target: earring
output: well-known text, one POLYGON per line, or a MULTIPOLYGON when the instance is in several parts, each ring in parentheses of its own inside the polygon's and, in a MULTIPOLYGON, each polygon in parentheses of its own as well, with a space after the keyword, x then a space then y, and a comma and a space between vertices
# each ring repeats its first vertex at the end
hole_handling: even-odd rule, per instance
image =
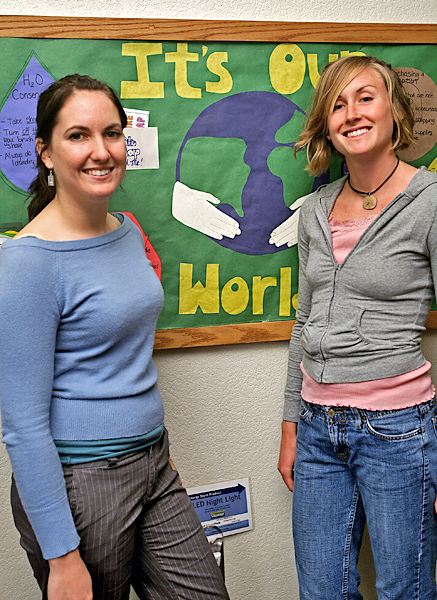
POLYGON ((47 178, 47 182, 49 187, 54 187, 55 184, 54 179, 53 171, 54 170, 50 169, 50 172, 47 178))

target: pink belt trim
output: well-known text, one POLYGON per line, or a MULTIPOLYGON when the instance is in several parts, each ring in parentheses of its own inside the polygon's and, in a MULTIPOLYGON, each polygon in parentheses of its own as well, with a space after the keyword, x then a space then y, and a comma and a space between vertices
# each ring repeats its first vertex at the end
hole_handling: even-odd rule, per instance
POLYGON ((424 365, 414 370, 404 374, 392 377, 370 381, 347 383, 320 383, 314 380, 306 371, 301 363, 301 369, 303 374, 302 393, 303 399, 311 403, 334 406, 346 406, 368 410, 390 410, 406 408, 420 404, 429 400, 434 396, 435 390, 428 372, 431 366, 430 361, 425 361, 424 365))

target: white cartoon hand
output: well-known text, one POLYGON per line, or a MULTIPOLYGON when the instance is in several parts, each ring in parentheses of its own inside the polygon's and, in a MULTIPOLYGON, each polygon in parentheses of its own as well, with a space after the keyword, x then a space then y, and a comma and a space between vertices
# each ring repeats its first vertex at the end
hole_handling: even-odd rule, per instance
POLYGON ((303 196, 294 202, 290 207, 290 209, 295 211, 292 215, 283 222, 272 231, 270 236, 269 243, 279 247, 285 244, 290 247, 297 243, 298 224, 300 208, 303 203, 308 196, 303 196))
POLYGON ((212 204, 218 204, 220 200, 208 193, 192 189, 178 181, 174 185, 172 204, 172 211, 173 217, 185 225, 218 240, 224 237, 233 238, 241 233, 238 222, 218 209, 212 204))

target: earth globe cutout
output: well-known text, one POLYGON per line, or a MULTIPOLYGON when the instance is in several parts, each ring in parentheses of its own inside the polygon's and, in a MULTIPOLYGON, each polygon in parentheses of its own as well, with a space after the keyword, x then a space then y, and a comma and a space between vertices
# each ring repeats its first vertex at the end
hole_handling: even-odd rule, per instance
MULTIPOLYGON (((278 131, 292 119, 305 114, 299 106, 284 96, 274 92, 252 91, 228 96, 210 105, 201 112, 190 127, 182 143, 178 154, 176 166, 176 181, 181 182, 181 164, 187 144, 191 140, 198 138, 216 138, 239 139, 245 143, 244 162, 250 170, 241 194, 242 217, 238 214, 234 207, 225 202, 218 203, 217 208, 238 222, 241 233, 232 238, 212 239, 222 246, 237 252, 249 255, 258 255, 269 254, 284 250, 287 246, 277 247, 269 242, 271 232, 294 213, 285 202, 283 180, 269 170, 268 161, 269 155, 278 147, 295 147, 295 141, 284 143, 276 141, 278 131)), ((217 173, 216 168, 211 167, 210 177, 224 180, 230 176, 226 173, 217 173)), ((322 182, 318 179, 317 186, 322 182)))

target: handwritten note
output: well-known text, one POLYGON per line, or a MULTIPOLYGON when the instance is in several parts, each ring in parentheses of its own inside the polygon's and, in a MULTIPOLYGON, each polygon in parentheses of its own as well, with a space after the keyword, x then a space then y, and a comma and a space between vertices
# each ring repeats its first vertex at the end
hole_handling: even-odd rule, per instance
POLYGON ((13 184, 26 192, 36 175, 36 158, 35 137, 36 109, 39 96, 54 80, 41 65, 33 55, 17 80, 4 104, 0 114, 0 167, 5 177, 13 184))
POLYGON ((423 156, 433 148, 437 141, 437 86, 431 78, 423 72, 415 68, 403 67, 395 68, 413 104, 415 118, 414 137, 414 142, 409 148, 398 152, 400 157, 404 160, 409 161, 415 160, 423 156))
POLYGON ((150 112, 124 108, 128 119, 128 124, 124 131, 126 141, 127 161, 127 169, 159 169, 159 163, 158 131, 156 127, 148 127, 149 117, 150 112))

